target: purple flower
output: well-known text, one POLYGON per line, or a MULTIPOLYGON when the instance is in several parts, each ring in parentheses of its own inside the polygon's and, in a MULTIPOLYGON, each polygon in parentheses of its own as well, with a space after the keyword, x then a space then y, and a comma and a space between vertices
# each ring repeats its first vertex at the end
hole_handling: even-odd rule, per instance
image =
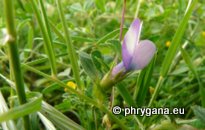
POLYGON ((113 68, 112 72, 112 76, 114 76, 114 77, 120 73, 122 73, 124 74, 130 71, 143 69, 151 60, 153 57, 156 51, 156 49, 155 45, 152 41, 148 40, 141 40, 140 42, 140 35, 142 26, 142 22, 138 19, 135 19, 131 25, 124 38, 122 46, 122 62, 121 62, 113 68))
POLYGON ((138 19, 135 19, 131 25, 124 38, 122 46, 122 62, 121 62, 114 67, 111 71, 104 76, 100 83, 101 87, 105 89, 109 89, 111 85, 112 86, 117 82, 125 78, 127 73, 131 71, 143 69, 149 63, 153 57, 156 51, 156 48, 154 43, 149 40, 141 40, 140 42, 140 35, 142 26, 142 22, 138 19))

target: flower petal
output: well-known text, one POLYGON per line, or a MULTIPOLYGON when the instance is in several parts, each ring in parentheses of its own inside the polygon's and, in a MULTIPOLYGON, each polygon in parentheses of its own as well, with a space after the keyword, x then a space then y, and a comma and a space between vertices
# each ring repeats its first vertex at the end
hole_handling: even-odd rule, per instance
POLYGON ((126 70, 124 66, 123 62, 121 62, 115 66, 112 70, 112 76, 114 77, 121 72, 123 72, 123 74, 126 70))
POLYGON ((122 46, 122 57, 124 65, 127 68, 125 69, 129 69, 129 66, 131 62, 132 57, 134 53, 135 46, 138 44, 140 36, 141 28, 142 27, 142 23, 139 19, 135 19, 132 23, 129 29, 125 35, 122 46))
POLYGON ((137 44, 136 49, 135 47, 134 53, 130 66, 129 66, 131 70, 137 70, 142 69, 150 62, 156 51, 156 47, 154 43, 151 41, 147 40, 143 40, 138 43, 140 44, 137 44))

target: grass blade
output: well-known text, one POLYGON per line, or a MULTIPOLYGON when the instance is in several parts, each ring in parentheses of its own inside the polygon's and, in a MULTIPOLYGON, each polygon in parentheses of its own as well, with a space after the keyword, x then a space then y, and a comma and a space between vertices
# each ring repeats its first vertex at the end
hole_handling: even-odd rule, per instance
POLYGON ((123 82, 119 83, 117 85, 117 90, 118 90, 120 94, 128 105, 131 106, 136 106, 134 101, 132 97, 126 87, 124 86, 127 86, 123 84, 123 82))
POLYGON ((52 122, 60 129, 65 130, 63 129, 68 130, 70 129, 75 130, 83 130, 85 129, 70 119, 54 108, 45 102, 43 102, 42 107, 41 114, 42 114, 48 119, 52 122))
POLYGON ((39 117, 44 125, 47 129, 48 130, 56 130, 55 126, 42 114, 39 112, 38 113, 39 117))
POLYGON ((70 59, 72 67, 72 68, 76 82, 79 88, 82 88, 82 84, 80 79, 79 68, 77 61, 77 58, 75 50, 71 41, 70 33, 69 33, 65 18, 64 11, 63 13, 62 5, 60 0, 56 0, 57 5, 60 17, 62 22, 65 35, 65 38, 67 46, 67 50, 69 54, 70 59))
POLYGON ((160 75, 164 77, 167 76, 168 73, 172 62, 177 52, 178 47, 179 48, 183 34, 184 34, 186 27, 187 24, 194 8, 196 3, 197 3, 197 0, 193 0, 190 6, 187 7, 187 13, 186 11, 185 15, 180 23, 180 24, 175 34, 171 43, 172 43, 168 50, 168 51, 163 62, 162 67, 160 74, 160 75))
POLYGON ((41 104, 42 98, 41 94, 32 92, 30 93, 28 93, 28 98, 32 99, 31 101, 27 103, 11 109, 6 112, 5 112, 1 114, 0 115, 0 122, 7 121, 12 119, 16 119, 17 118, 22 117, 29 114, 37 111, 41 109, 41 104))
POLYGON ((40 13, 38 9, 38 7, 36 3, 36 1, 32 0, 31 0, 32 6, 34 11, 36 15, 37 20, 41 30, 43 38, 45 42, 44 42, 45 44, 46 52, 48 55, 51 66, 52 74, 54 76, 58 75, 57 74, 56 63, 56 59, 54 53, 53 45, 52 44, 52 39, 51 41, 50 37, 48 33, 48 30, 44 24, 44 22, 42 18, 41 17, 40 13))
POLYGON ((98 71, 93 62, 93 60, 92 60, 90 55, 84 52, 80 52, 79 56, 80 54, 80 60, 83 68, 85 72, 95 83, 99 83, 99 76, 98 71))
POLYGON ((136 101, 138 106, 146 105, 144 104, 143 104, 145 100, 146 96, 147 95, 150 84, 151 78, 152 78, 153 70, 157 55, 155 55, 155 56, 151 62, 146 68, 141 71, 139 77, 137 81, 136 89, 134 95, 134 96, 135 103, 136 101))
POLYGON ((100 104, 93 99, 87 96, 82 93, 71 88, 67 87, 68 86, 61 81, 56 78, 54 79, 50 76, 36 69, 25 64, 22 64, 22 67, 27 70, 29 70, 44 77, 45 78, 50 80, 51 81, 55 81, 55 83, 56 83, 62 87, 67 88, 68 88, 68 92, 76 94, 77 96, 83 100, 84 100, 88 103, 93 105, 100 109, 102 111, 108 114, 112 120, 118 124, 122 129, 126 130, 129 128, 125 126, 123 122, 112 113, 102 104, 100 104))
MULTIPOLYGON (((1 123, 4 130, 17 130, 16 126, 13 120, 9 120, 11 121, 3 122, 1 123)), ((8 111, 9 110, 5 100, 0 90, 0 100, 1 104, 0 105, 0 114, 8 111)))
MULTIPOLYGON (((99 44, 103 43, 109 39, 110 39, 114 37, 118 34, 120 33, 120 29, 115 29, 117 30, 114 30, 111 32, 107 34, 98 40, 96 44, 98 45, 99 44)), ((127 29, 128 28, 123 28, 123 31, 126 31, 127 29)))
POLYGON ((158 80, 157 85, 155 88, 155 90, 148 105, 149 107, 152 106, 152 105, 158 94, 160 90, 162 84, 164 80, 164 77, 166 77, 170 68, 172 62, 177 52, 178 47, 179 48, 181 40, 186 28, 186 26, 188 22, 192 12, 194 8, 196 3, 197 3, 197 0, 193 0, 191 4, 188 4, 186 13, 185 14, 185 15, 180 23, 180 24, 173 38, 171 46, 169 48, 164 60, 163 61, 162 68, 160 72, 160 76, 158 80))
POLYGON ((199 91, 201 99, 202 106, 204 106, 205 108, 205 90, 203 86, 199 76, 193 64, 192 63, 189 55, 186 51, 186 49, 185 51, 182 47, 180 48, 182 56, 186 63, 189 68, 192 72, 196 78, 198 82, 199 86, 199 91))
POLYGON ((196 117, 203 123, 205 123, 205 108, 198 106, 193 106, 192 108, 196 117))
MULTIPOLYGON (((10 69, 10 75, 14 78, 16 87, 17 95, 18 95, 18 99, 21 105, 25 104, 27 102, 26 100, 26 96, 25 92, 24 83, 23 77, 20 65, 20 60, 18 50, 17 41, 17 37, 15 24, 14 13, 14 7, 13 0, 4 0, 4 7, 6 20, 7 36, 8 37, 6 42, 7 42, 8 47, 9 51, 9 55, 10 69)), ((29 118, 28 116, 24 116, 23 118, 24 124, 24 128, 27 130, 31 129, 30 128, 29 123, 29 118)))

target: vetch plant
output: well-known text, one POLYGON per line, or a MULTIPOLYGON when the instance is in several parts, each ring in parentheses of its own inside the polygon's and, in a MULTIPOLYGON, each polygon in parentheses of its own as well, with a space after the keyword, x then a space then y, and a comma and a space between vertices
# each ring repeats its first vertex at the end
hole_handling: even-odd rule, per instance
POLYGON ((107 89, 111 86, 112 86, 119 81, 125 78, 129 72, 142 69, 150 62, 154 55, 156 51, 156 47, 154 43, 152 41, 148 40, 140 40, 140 35, 142 26, 142 22, 138 19, 135 19, 132 23, 129 29, 124 38, 122 46, 122 62, 121 62, 111 69, 111 71, 106 74, 102 80, 100 84, 102 88, 107 89))
POLYGON ((27 2, 20 0, 1 0, 0 4, 4 8, 0 8, 0 12, 4 13, 0 19, 0 44, 5 42, 0 47, 0 129, 5 130, 31 130, 46 129, 51 130, 60 129, 64 130, 71 129, 75 130, 98 129, 119 129, 126 130, 135 129, 139 130, 152 129, 205 129, 205 84, 204 47, 205 29, 203 25, 203 19, 205 15, 203 8, 204 2, 198 0, 176 1, 169 0, 165 1, 151 1, 148 3, 141 0, 135 1, 131 0, 111 1, 106 0, 76 1, 50 0, 49 4, 55 8, 55 12, 50 16, 50 10, 47 10, 47 2, 44 0, 31 0, 27 2), (140 108, 147 109, 158 108, 163 109, 167 106, 172 109, 178 107, 189 111, 186 113, 167 115, 165 111, 166 118, 160 113, 135 114, 132 110, 140 108), (124 28, 124 21, 132 18, 127 28, 124 28), (146 22, 141 19, 135 19, 144 17, 146 22), (110 65, 112 58, 114 62, 110 65), (156 51, 160 52, 156 56, 156 51))

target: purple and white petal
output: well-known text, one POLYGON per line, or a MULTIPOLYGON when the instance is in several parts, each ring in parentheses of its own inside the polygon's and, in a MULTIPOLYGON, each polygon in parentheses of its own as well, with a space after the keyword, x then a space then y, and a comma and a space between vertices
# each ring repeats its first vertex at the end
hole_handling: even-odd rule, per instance
POLYGON ((130 66, 130 69, 133 70, 137 70, 142 69, 150 62, 154 55, 156 51, 156 47, 154 43, 151 41, 147 40, 143 40, 139 42, 139 45, 138 43, 134 51, 134 52, 130 66))
POLYGON ((121 62, 115 66, 112 70, 112 76, 114 77, 121 72, 123 72, 123 74, 126 70, 124 66, 123 62, 121 62))
POLYGON ((125 69, 129 69, 129 66, 131 62, 132 57, 134 53, 135 47, 138 44, 139 40, 141 31, 142 23, 139 19, 135 19, 132 23, 130 27, 129 28, 129 29, 125 35, 122 46, 122 57, 124 65, 127 68, 125 69))

